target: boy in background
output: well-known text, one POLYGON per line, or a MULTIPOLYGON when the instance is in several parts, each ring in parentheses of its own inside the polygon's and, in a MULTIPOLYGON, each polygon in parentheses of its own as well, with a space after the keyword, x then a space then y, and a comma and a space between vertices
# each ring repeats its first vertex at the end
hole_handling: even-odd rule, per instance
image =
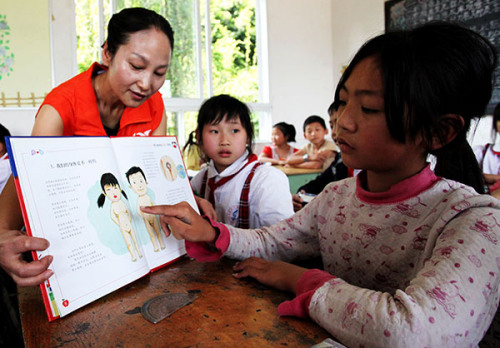
MULTIPOLYGON (((334 157, 334 159, 327 169, 326 169, 314 179, 299 188, 296 194, 293 194, 292 199, 294 210, 296 212, 302 208, 307 202, 303 200, 305 193, 310 199, 321 192, 328 183, 335 181, 340 180, 353 175, 352 170, 348 169, 343 162, 341 157, 341 153, 337 152, 334 157)), ((335 142, 336 134, 337 112, 337 107, 334 101, 328 109, 332 140, 335 142)))
POLYGON ((317 169, 326 170, 334 160, 337 152, 337 147, 332 141, 324 138, 329 133, 325 123, 325 121, 320 116, 312 115, 305 120, 303 125, 304 137, 310 142, 293 154, 286 162, 287 165, 298 168, 317 169))

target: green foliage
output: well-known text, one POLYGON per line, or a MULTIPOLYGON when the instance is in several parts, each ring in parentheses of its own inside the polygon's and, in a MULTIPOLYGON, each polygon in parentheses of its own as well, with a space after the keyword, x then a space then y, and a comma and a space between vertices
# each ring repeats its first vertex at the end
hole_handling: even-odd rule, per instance
MULTIPOLYGON (((211 42, 212 62, 212 81, 214 94, 229 94, 245 102, 258 102, 259 95, 258 86, 257 52, 255 20, 255 0, 177 0, 173 1, 159 0, 117 0, 117 11, 127 7, 144 7, 153 10, 168 19, 174 31, 175 44, 170 67, 166 77, 170 82, 171 97, 203 99, 210 97, 207 86, 208 73, 205 48, 203 42, 205 40, 204 13, 205 6, 204 1, 210 1, 211 42), (195 23, 195 4, 200 1, 201 23, 195 23), (201 46, 202 57, 198 57, 196 30, 200 30, 201 46), (199 75, 203 76, 205 95, 199 95, 199 75), (202 71, 198 71, 199 59, 201 59, 202 71)), ((84 71, 95 61, 99 61, 102 42, 98 43, 98 0, 75 0, 78 55, 77 59, 80 72, 84 71)), ((196 121, 196 109, 192 113, 184 113, 186 135, 195 128, 196 121)), ((173 113, 169 115, 168 134, 177 134, 177 115, 173 113)), ((105 21, 109 21, 110 14, 106 12, 105 21)), ((256 126, 257 122, 256 116, 252 116, 256 126)))

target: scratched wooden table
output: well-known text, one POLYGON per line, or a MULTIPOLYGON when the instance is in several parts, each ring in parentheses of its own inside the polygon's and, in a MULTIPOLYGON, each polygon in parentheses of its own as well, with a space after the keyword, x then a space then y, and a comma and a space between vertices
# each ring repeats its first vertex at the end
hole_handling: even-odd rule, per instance
POLYGON ((278 304, 291 298, 289 294, 270 289, 251 279, 239 280, 232 277, 231 269, 234 261, 226 259, 213 263, 199 263, 184 257, 174 263, 124 287, 56 321, 49 324, 43 305, 39 287, 19 288, 19 303, 25 343, 26 348, 57 347, 238 347, 309 347, 329 337, 328 333, 311 321, 287 317, 278 317, 277 312, 278 304), (169 293, 186 292, 196 293, 198 297, 194 302, 180 309, 167 318, 156 324, 147 321, 139 311, 143 303, 155 296, 169 293))

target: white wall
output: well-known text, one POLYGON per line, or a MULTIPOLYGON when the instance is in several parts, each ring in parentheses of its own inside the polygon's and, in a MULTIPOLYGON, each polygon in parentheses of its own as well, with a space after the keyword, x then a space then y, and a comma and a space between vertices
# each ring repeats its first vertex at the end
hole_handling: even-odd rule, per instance
MULTIPOLYGON (((76 49, 76 31, 74 21, 67 20, 74 17, 74 4, 72 0, 49 0, 49 6, 51 33, 51 53, 53 57, 52 76, 52 86, 54 87, 65 81, 75 75, 78 70, 76 59, 73 54, 76 49)), ((30 135, 37 110, 37 108, 0 108, 0 123, 9 129, 12 135, 30 135)))
POLYGON ((267 0, 268 29, 269 41, 270 101, 272 105, 272 124, 282 121, 294 124, 296 128, 298 146, 304 143, 302 128, 303 121, 308 115, 317 114, 328 120, 327 109, 333 99, 336 84, 341 74, 342 65, 347 64, 354 53, 364 41, 375 34, 383 31, 384 23, 383 0, 286 0, 267 0))

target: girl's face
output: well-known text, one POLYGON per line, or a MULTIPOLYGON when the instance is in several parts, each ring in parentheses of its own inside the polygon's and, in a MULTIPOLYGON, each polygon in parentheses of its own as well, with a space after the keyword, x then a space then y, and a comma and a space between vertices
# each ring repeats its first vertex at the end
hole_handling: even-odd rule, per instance
POLYGON ((129 40, 126 44, 119 47, 115 55, 111 58, 108 50, 104 49, 103 61, 109 68, 107 72, 109 85, 114 94, 125 106, 132 107, 138 107, 145 101, 158 91, 165 81, 165 77, 170 63, 171 53, 171 48, 170 43, 167 37, 162 31, 153 28, 145 30, 141 30, 130 35, 129 40))
POLYGON ((119 186, 117 185, 104 185, 104 193, 112 202, 116 202, 120 200, 121 198, 121 190, 119 186))
POLYGON ((287 143, 287 139, 285 137, 283 133, 278 127, 274 127, 272 130, 272 136, 271 134, 272 143, 273 145, 278 146, 287 143))
POLYGON ((343 160, 347 166, 356 169, 365 169, 367 173, 367 189, 371 191, 384 191, 394 184, 420 171, 425 165, 426 153, 421 141, 413 141, 407 140, 405 144, 401 144, 390 135, 386 120, 382 77, 378 62, 374 57, 368 57, 358 63, 345 83, 339 94, 340 106, 337 112, 337 143, 340 148, 343 160))
POLYGON ((207 124, 203 127, 202 134, 202 138, 201 146, 203 151, 209 158, 213 160, 216 168, 219 173, 228 167, 245 153, 246 147, 249 142, 247 133, 245 129, 242 125, 239 118, 228 120, 225 117, 219 124, 207 124))

